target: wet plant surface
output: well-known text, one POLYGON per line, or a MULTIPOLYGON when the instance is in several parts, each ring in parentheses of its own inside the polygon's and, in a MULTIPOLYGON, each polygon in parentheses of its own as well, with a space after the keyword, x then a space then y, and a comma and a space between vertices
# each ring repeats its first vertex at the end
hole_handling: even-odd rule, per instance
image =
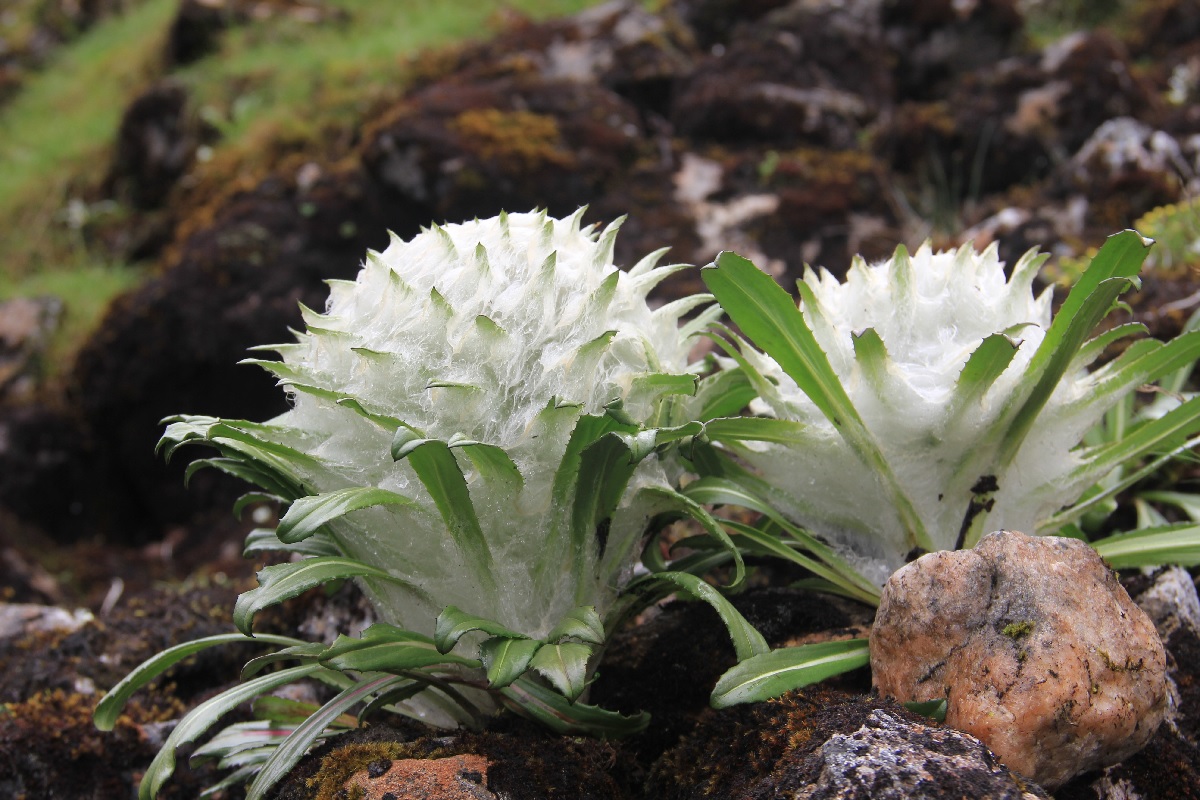
MULTIPOLYGON (((209 471, 183 486, 183 459, 166 467, 153 454, 161 417, 182 411, 263 420, 287 409, 269 377, 237 364, 249 346, 281 340, 300 323, 298 303, 320 308, 327 278, 353 277, 367 248, 384 248, 388 230, 409 238, 424 225, 542 207, 561 217, 586 204, 589 223, 627 214, 615 261, 624 265, 666 243, 673 261, 707 264, 722 249, 737 249, 790 285, 808 262, 842 272, 854 253, 878 260, 899 243, 997 242, 1007 264, 1035 245, 1054 254, 1042 279, 1064 277, 1114 230, 1139 225, 1172 255, 1149 267, 1118 320, 1138 319, 1162 340, 1178 334, 1197 302, 1200 165, 1200 4, 1178 0, 1119 3, 1102 25, 1078 32, 1036 3, 806 3, 682 0, 657 7, 611 5, 575 19, 537 23, 515 18, 493 39, 429 54, 407 65, 403 81, 359 98, 325 98, 334 113, 324 122, 319 104, 303 130, 272 124, 235 149, 174 69, 201 69, 225 36, 269 36, 273 25, 338 26, 335 3, 311 21, 252 21, 245 3, 230 2, 218 26, 198 15, 205 4, 182 2, 166 44, 102 162, 53 200, 81 199, 91 216, 51 223, 45 236, 81 235, 89 254, 147 265, 145 278, 115 301, 69 360, 48 366, 47 331, 28 330, 0 339, 0 582, 4 603, 89 609, 95 618, 72 631, 38 630, 25 620, 0 645, 0 795, 96 799, 128 796, 165 735, 163 723, 235 682, 252 646, 205 651, 138 695, 112 734, 96 732, 89 717, 99 694, 144 659, 172 644, 231 629, 232 603, 262 564, 239 557, 242 538, 257 522, 234 520, 226 511, 245 486, 209 471), (1143 215, 1172 203, 1177 239, 1144 229, 1143 215)), ((833 733, 851 734, 876 709, 905 714, 866 697, 870 681, 860 673, 768 704, 720 712, 706 711, 708 691, 735 656, 706 606, 677 602, 654 612, 609 642, 590 700, 625 712, 651 711, 651 729, 621 743, 552 739, 508 715, 483 734, 457 734, 375 724, 321 746, 276 791, 276 798, 352 796, 334 779, 384 760, 480 755, 491 764, 480 790, 516 797, 779 797, 815 782, 811 754, 833 733)), ((1200 797, 1200 639, 1186 627, 1167 639, 1181 716, 1143 751, 1105 775, 1082 775, 1055 793, 1060 798, 1108 797, 1125 785, 1146 798, 1200 797)), ((782 588, 799 575, 763 566, 737 605, 774 645, 869 624, 872 610, 826 596, 782 588)), ((260 618, 255 630, 293 635, 307 618, 344 621, 356 606, 342 594, 313 591, 260 618)), ((211 766, 178 770, 162 796, 191 798, 218 778, 211 766)), ((35 61, 25 55, 0 63, 0 97, 16 98, 35 61)), ((60 48, 116 11, 103 3, 69 27, 47 15, 60 48)), ((1146 488, 1190 489, 1197 474, 1185 461, 1157 473, 1146 488)), ((695 270, 662 285, 661 301, 702 290, 695 270)), ((271 3, 282 16, 309 4, 271 3)), ((41 40, 22 32, 22 55, 41 40)))

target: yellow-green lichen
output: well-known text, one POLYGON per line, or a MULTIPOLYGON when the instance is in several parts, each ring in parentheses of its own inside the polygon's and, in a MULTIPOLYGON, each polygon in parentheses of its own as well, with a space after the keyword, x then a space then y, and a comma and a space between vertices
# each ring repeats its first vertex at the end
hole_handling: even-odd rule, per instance
POLYGON ((1033 621, 1025 620, 1026 621, 1014 622, 1005 625, 1001 631, 1002 635, 1015 640, 1028 635, 1034 630, 1035 625, 1033 621))
POLYGON ((483 162, 505 162, 525 168, 547 164, 568 166, 572 159, 570 152, 564 147, 558 122, 554 117, 525 111, 506 111, 494 108, 468 110, 461 113, 450 124, 451 129, 466 140, 467 149, 474 152, 483 162))

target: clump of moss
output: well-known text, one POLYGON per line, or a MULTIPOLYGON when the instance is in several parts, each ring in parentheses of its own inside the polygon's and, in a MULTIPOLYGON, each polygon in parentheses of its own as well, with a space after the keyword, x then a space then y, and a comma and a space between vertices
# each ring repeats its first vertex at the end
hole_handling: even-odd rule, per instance
MULTIPOLYGON (((154 752, 141 726, 172 716, 162 708, 147 707, 133 701, 118 719, 112 733, 103 733, 95 728, 91 718, 97 696, 59 689, 36 693, 19 702, 0 703, 0 763, 6 766, 0 773, 0 795, 7 797, 130 797, 136 783, 134 777, 154 752)), ((211 776, 211 772, 203 770, 188 775, 175 790, 177 798, 198 791, 198 784, 211 776)))
POLYGON ((1015 640, 1028 635, 1035 629, 1035 622, 1028 620, 1009 623, 1001 630, 1002 635, 1015 640))
POLYGON ((485 162, 498 160, 509 163, 513 168, 527 169, 540 165, 571 166, 572 156, 564 147, 558 122, 554 117, 525 111, 505 111, 493 108, 463 110, 450 124, 450 128, 466 140, 466 146, 485 162))
POLYGON ((308 787, 315 790, 314 800, 335 800, 335 796, 354 773, 367 769, 369 764, 382 759, 390 761, 413 757, 413 748, 407 744, 396 741, 378 741, 348 744, 335 749, 322 758, 320 767, 316 773, 305 782, 308 787))

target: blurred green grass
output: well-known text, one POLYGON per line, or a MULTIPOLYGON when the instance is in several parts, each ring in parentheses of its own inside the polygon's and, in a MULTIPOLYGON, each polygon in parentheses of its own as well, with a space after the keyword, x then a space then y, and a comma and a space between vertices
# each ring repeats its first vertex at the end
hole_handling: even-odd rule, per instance
MULTIPOLYGON (((65 365, 73 347, 97 322, 111 298, 138 282, 144 267, 121 262, 80 234, 67 209, 89 195, 104 177, 124 107, 154 80, 163 76, 167 34, 179 0, 142 0, 58 49, 44 69, 31 73, 17 94, 0 111, 0 299, 49 293, 62 297, 67 309, 64 325, 52 347, 54 364, 65 365)), ((597 0, 440 0, 328 0, 319 7, 333 17, 316 24, 285 14, 226 29, 217 52, 168 74, 189 89, 192 107, 221 134, 206 156, 242 165, 253 161, 255 149, 282 135, 293 145, 320 138, 322 128, 354 126, 364 112, 402 91, 416 54, 487 33, 511 10, 535 18, 575 13, 597 0)))

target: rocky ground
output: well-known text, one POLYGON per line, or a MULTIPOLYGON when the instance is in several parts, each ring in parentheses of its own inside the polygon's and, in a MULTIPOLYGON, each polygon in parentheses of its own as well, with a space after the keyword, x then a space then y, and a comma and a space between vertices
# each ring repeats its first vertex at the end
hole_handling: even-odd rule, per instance
MULTIPOLYGON (((226 28, 257 13, 320 13, 320 3, 183 2, 168 46, 167 71, 128 107, 99 196, 119 197, 136 212, 85 232, 100 246, 156 262, 154 277, 117 301, 60 386, 30 386, 41 338, 58 314, 52 300, 6 310, 0 328, 0 582, 8 607, 0 624, 0 795, 35 798, 126 798, 163 734, 163 722, 235 680, 245 654, 218 651, 180 667, 136 702, 113 734, 98 734, 89 720, 97 696, 136 663, 175 642, 229 629, 232 600, 251 583, 255 564, 239 558, 240 539, 252 525, 227 514, 241 488, 207 470, 183 488, 181 463, 165 467, 153 455, 161 418, 180 411, 262 420, 282 410, 283 397, 264 373, 236 365, 250 345, 281 341, 299 321, 298 305, 323 306, 326 278, 352 277, 368 247, 382 248, 389 229, 406 238, 432 220, 455 220, 541 206, 561 216, 587 203, 589 222, 626 215, 616 260, 624 265, 665 244, 676 261, 704 264, 721 249, 735 249, 790 282, 806 262, 844 271, 852 254, 885 257, 897 243, 997 243, 1009 264, 1032 245, 1054 252, 1061 273, 1109 234, 1162 206, 1187 202, 1200 190, 1200 2, 1162 0, 1122 4, 1111 26, 1046 36, 1047 3, 850 0, 676 0, 655 7, 612 3, 570 20, 533 24, 517 20, 491 41, 426 56, 414 65, 407 91, 315 148, 269 147, 254 166, 198 161, 196 152, 210 136, 169 66, 199 57, 226 28)), ((367 797, 394 795, 413 756, 445 758, 431 797, 831 797, 817 786, 826 742, 866 729, 919 742, 924 752, 958 752, 945 730, 868 695, 869 679, 859 674, 767 704, 718 713, 704 710, 709 687, 734 658, 702 608, 678 603, 612 643, 592 700, 625 710, 648 709, 656 716, 650 732, 623 743, 550 739, 508 718, 486 733, 449 736, 375 726, 355 735, 357 750, 305 761, 278 797, 334 797, 359 769, 367 797)), ((1199 629, 1186 620, 1164 630, 1178 713, 1141 752, 1115 768, 1078 777, 1054 793, 1058 797, 1200 797, 1199 629)), ((1172 336, 1197 305, 1199 210, 1159 223, 1167 232, 1129 312, 1160 336, 1172 336)), ((737 599, 773 644, 870 622, 870 612, 825 597, 766 586, 737 599)), ((1021 796, 1040 792, 985 758, 980 768, 933 766, 923 796, 1021 796)), ((280 632, 353 605, 352 597, 321 595, 289 603, 269 621, 280 632)), ((206 767, 179 772, 164 796, 193 798, 214 776, 206 767)), ((694 272, 665 285, 663 300, 698 289, 694 272)), ((1135 598, 1150 579, 1126 576, 1135 598)))

